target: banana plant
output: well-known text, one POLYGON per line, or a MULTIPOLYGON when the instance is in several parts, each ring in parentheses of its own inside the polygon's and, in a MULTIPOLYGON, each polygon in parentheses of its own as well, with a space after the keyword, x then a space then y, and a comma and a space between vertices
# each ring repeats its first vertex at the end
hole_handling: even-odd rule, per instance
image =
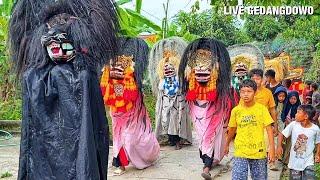
MULTIPOLYGON (((150 20, 141 14, 142 0, 135 0, 136 7, 134 11, 130 9, 121 7, 123 5, 127 3, 132 2, 132 0, 117 0, 116 3, 118 13, 120 28, 120 34, 127 36, 133 37, 137 37, 142 33, 147 32, 153 34, 149 39, 148 43, 150 46, 158 40, 163 38, 181 35, 186 41, 191 41, 199 37, 199 36, 194 35, 187 31, 182 34, 178 31, 176 26, 172 25, 168 22, 166 17, 163 19, 162 26, 160 26, 150 20)), ((168 2, 167 5, 164 5, 164 10, 167 10, 168 2)))
MULTIPOLYGON (((11 10, 14 4, 15 0, 2 0, 2 2, 1 4, 0 2, 0 14, 1 18, 3 16, 7 17, 10 16, 11 10)), ((0 1, 1 2, 1 1, 1 0, 0 1)))
POLYGON ((159 34, 162 30, 162 28, 147 18, 142 15, 141 14, 142 0, 136 0, 136 8, 137 9, 133 10, 126 8, 121 7, 121 5, 125 4, 132 1, 133 0, 118 0, 120 1, 116 1, 116 4, 118 13, 120 29, 120 34, 132 37, 136 37, 137 36, 143 32, 149 32, 153 34, 159 34))

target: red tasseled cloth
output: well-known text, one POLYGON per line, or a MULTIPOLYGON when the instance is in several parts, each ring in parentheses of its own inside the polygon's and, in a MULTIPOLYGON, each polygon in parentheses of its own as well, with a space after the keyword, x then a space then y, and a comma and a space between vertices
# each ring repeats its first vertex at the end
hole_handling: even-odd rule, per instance
POLYGON ((126 155, 124 150, 123 147, 122 147, 119 152, 118 156, 121 164, 121 166, 128 166, 129 164, 129 162, 126 155))

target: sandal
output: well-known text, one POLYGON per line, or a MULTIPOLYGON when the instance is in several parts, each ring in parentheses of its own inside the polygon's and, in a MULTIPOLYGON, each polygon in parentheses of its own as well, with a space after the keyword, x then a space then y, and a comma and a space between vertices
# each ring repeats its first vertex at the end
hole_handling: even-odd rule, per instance
POLYGON ((212 180, 211 174, 208 172, 209 173, 202 172, 201 175, 205 180, 212 180))
POLYGON ((279 170, 275 164, 270 164, 269 167, 270 170, 275 171, 279 171, 279 170))
POLYGON ((181 142, 177 142, 175 146, 175 150, 180 150, 182 147, 180 143, 181 142))
POLYGON ((119 176, 125 173, 125 170, 124 170, 119 167, 114 171, 114 175, 117 176, 119 176))

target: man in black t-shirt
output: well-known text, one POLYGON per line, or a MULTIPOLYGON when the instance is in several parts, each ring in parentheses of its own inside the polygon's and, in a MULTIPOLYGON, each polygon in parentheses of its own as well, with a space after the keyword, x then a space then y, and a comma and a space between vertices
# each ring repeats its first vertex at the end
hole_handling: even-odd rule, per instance
POLYGON ((275 76, 276 72, 274 70, 270 69, 266 71, 265 74, 267 85, 266 83, 266 88, 270 89, 272 92, 273 95, 275 91, 279 86, 283 86, 283 85, 275 80, 275 76))

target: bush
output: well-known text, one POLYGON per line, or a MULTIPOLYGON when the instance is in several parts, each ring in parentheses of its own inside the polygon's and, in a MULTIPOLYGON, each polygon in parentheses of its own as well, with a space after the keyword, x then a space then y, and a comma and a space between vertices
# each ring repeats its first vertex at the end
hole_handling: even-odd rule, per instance
POLYGON ((242 31, 236 27, 236 21, 234 17, 230 15, 225 15, 217 10, 213 9, 200 12, 192 12, 190 13, 181 11, 174 17, 173 24, 180 28, 181 35, 178 33, 179 36, 183 36, 183 33, 187 31, 192 34, 197 35, 201 37, 205 37, 214 38, 220 40, 226 44, 227 46, 240 43, 239 44, 243 43, 250 42, 249 36, 242 31))
POLYGON ((285 46, 284 51, 290 54, 292 58, 291 65, 294 67, 303 67, 307 71, 311 65, 311 62, 313 57, 313 53, 315 50, 313 44, 308 41, 304 39, 293 39, 290 41, 285 42, 287 43, 286 48, 285 46))
POLYGON ((0 105, 0 120, 21 120, 22 116, 22 103, 21 99, 9 99, 11 100, 1 102, 0 105))
POLYGON ((12 67, 12 63, 8 57, 7 44, 8 22, 9 18, 1 16, 0 19, 0 120, 17 120, 21 119, 21 108, 20 87, 16 81, 16 76, 11 72, 12 67))
POLYGON ((317 46, 317 50, 314 54, 311 64, 310 68, 309 69, 308 67, 309 71, 306 71, 308 72, 304 74, 304 78, 310 80, 317 82, 320 82, 320 42, 317 46))
POLYGON ((315 164, 316 178, 319 179, 320 179, 320 164, 315 164))
POLYGON ((144 92, 144 103, 145 105, 150 118, 153 129, 155 128, 155 115, 156 102, 157 100, 155 96, 153 95, 151 87, 151 83, 147 83, 150 81, 146 81, 148 82, 144 83, 143 94, 144 92))
POLYGON ((303 17, 298 18, 291 27, 287 28, 282 34, 282 35, 286 40, 299 39, 304 39, 309 42, 313 44, 315 46, 320 40, 320 17, 318 16, 312 16, 308 18, 303 16, 303 17))
POLYGON ((283 21, 278 21, 278 19, 272 16, 265 16, 259 15, 261 16, 254 15, 256 16, 248 15, 246 18, 245 25, 244 23, 244 28, 248 36, 257 41, 265 41, 272 40, 287 27, 287 23, 286 25, 283 21))
POLYGON ((1 178, 5 178, 14 176, 13 175, 13 174, 9 172, 7 172, 3 173, 0 177, 1 178))

